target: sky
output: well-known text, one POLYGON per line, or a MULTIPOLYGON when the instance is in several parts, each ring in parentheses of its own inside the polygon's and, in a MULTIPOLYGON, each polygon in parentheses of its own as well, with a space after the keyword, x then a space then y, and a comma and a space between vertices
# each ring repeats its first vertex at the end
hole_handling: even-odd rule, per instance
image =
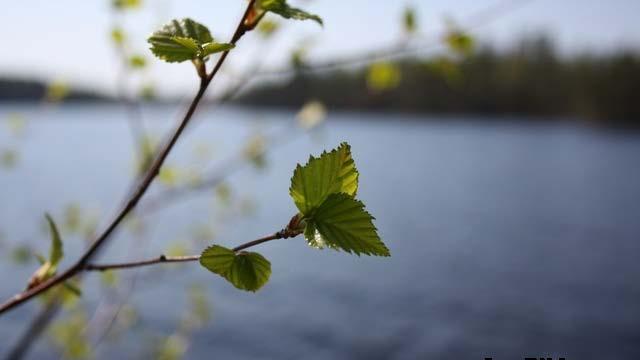
MULTIPOLYGON (((312 22, 288 21, 277 37, 266 44, 253 34, 242 40, 226 67, 222 85, 245 67, 258 61, 266 68, 278 67, 286 63, 292 49, 303 44, 309 48, 308 58, 313 61, 375 49, 395 41, 401 34, 400 20, 404 7, 411 6, 417 10, 421 34, 429 38, 442 33, 446 17, 464 26, 471 15, 487 9, 509 9, 488 16, 489 22, 475 29, 473 33, 479 40, 505 45, 524 35, 543 32, 552 36, 563 53, 587 51, 603 52, 622 47, 640 48, 640 0, 402 0, 394 1, 370 0, 289 0, 292 4, 321 15, 326 23, 323 29, 312 22)), ((173 18, 190 17, 209 26, 215 37, 220 40, 228 39, 244 9, 245 0, 145 0, 142 9, 119 15, 110 10, 110 0, 0 0, 4 2, 0 16, 0 33, 5 34, 0 52, 0 77, 24 77, 49 81, 60 80, 114 94, 121 67, 109 38, 110 29, 117 23, 130 34, 130 52, 149 55, 145 38, 160 25, 173 18)), ((150 80, 161 94, 177 95, 194 89, 195 79, 191 64, 165 64, 148 56, 150 66, 143 73, 130 78, 131 88, 150 80)))

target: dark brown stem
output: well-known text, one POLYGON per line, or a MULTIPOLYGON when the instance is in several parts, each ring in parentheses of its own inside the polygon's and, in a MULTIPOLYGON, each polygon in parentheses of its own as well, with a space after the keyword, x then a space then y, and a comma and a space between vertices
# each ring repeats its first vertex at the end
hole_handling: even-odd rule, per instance
MULTIPOLYGON (((82 271, 102 246, 111 236, 123 221, 135 208, 158 174, 164 162, 190 121, 209 85, 218 72, 228 56, 229 51, 225 51, 220 57, 213 70, 206 78, 202 78, 199 89, 191 103, 183 119, 139 184, 128 200, 118 213, 115 218, 103 232, 97 237, 89 248, 73 266, 56 276, 29 290, 16 295, 0 306, 0 315, 20 305, 55 286, 60 284, 82 271)), ((254 6, 256 0, 250 0, 247 9, 232 38, 231 42, 234 46, 246 31, 244 21, 254 6)))
MULTIPOLYGON (((170 256, 161 255, 155 258, 139 261, 121 263, 105 264, 89 264, 84 267, 82 271, 100 271, 117 270, 130 269, 154 265, 165 264, 191 262, 200 261, 200 255, 168 257, 170 256)), ((275 234, 258 239, 241 245, 234 248, 233 251, 238 252, 271 241, 291 237, 284 230, 275 234)))

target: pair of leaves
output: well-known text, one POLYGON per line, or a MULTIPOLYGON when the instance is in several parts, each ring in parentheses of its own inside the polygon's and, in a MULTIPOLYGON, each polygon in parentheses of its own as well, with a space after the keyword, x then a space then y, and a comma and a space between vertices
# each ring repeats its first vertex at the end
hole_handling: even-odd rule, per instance
POLYGON ((390 256, 390 252, 381 240, 373 223, 374 218, 366 211, 363 203, 355 198, 358 188, 358 181, 359 175, 351 154, 351 148, 347 143, 343 143, 337 148, 330 152, 325 152, 318 158, 311 157, 305 166, 298 165, 291 180, 290 194, 301 214, 304 226, 304 235, 309 245, 318 248, 326 247, 343 250, 349 253, 383 256, 390 256))
POLYGON ((237 253, 230 249, 216 245, 208 248, 201 254, 200 263, 202 266, 226 279, 238 289, 255 292, 268 282, 271 272, 271 263, 261 255, 254 252, 243 252, 237 253))
POLYGON ((316 22, 321 25, 323 25, 323 21, 318 15, 312 14, 300 9, 292 7, 284 0, 258 0, 256 3, 256 7, 263 12, 271 12, 281 16, 287 19, 302 20, 312 20, 316 22))
POLYGON ((208 28, 207 27, 188 18, 180 20, 173 20, 151 35, 148 41, 151 45, 151 51, 159 58, 167 62, 180 62, 199 59, 203 60, 208 56, 217 53, 227 51, 233 48, 233 44, 215 42, 208 28))

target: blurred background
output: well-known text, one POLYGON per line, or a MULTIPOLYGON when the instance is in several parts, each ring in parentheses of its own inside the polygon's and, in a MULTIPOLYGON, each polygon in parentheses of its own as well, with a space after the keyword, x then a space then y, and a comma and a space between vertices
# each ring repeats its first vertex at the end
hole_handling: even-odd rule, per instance
MULTIPOLYGON (((364 201, 393 257, 371 258, 309 248, 302 238, 272 242, 256 249, 272 262, 272 280, 256 294, 242 292, 196 264, 166 265, 127 271, 85 274, 77 283, 83 295, 46 296, 0 317, 0 355, 13 359, 159 358, 286 359, 512 359, 547 357, 574 359, 636 359, 640 357, 640 165, 640 39, 640 2, 633 0, 518 0, 296 1, 290 3, 322 16, 325 26, 267 16, 256 31, 243 38, 207 94, 206 100, 139 208, 100 254, 101 262, 117 262, 159 256, 197 254, 213 243, 231 247, 280 230, 297 211, 287 192, 294 166, 344 141, 350 142, 360 175, 359 197, 364 201)), ((145 39, 169 19, 189 17, 208 26, 218 41, 229 40, 247 3, 235 0, 154 0, 44 1, 27 0, 4 4, 0 20, 4 46, 0 56, 0 273, 0 296, 5 299, 22 290, 38 265, 37 256, 48 253, 50 240, 43 213, 49 212, 61 228, 65 249, 64 267, 72 263, 113 216, 135 178, 148 167, 158 145, 174 127, 197 89, 198 79, 191 64, 166 64, 152 57, 145 39)))

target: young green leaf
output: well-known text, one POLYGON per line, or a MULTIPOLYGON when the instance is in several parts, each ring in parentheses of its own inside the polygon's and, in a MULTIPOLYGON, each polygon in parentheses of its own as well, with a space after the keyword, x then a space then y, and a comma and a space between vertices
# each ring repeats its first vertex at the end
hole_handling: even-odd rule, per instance
POLYGON ((257 2, 257 6, 264 11, 272 12, 281 16, 287 19, 304 20, 312 20, 316 22, 321 25, 323 25, 323 20, 318 16, 314 14, 311 14, 303 10, 289 6, 285 0, 260 0, 257 2))
POLYGON ((324 151, 318 159, 311 156, 307 164, 303 166, 298 165, 291 180, 290 194, 301 213, 305 215, 310 215, 312 211, 322 204, 329 195, 336 193, 344 193, 351 196, 355 196, 358 188, 358 173, 351 155, 351 148, 347 143, 343 143, 337 148, 328 153, 324 151))
POLYGON ((49 261, 53 267, 56 267, 64 255, 63 252, 63 247, 61 237, 57 227, 53 219, 49 214, 45 214, 46 219, 49 226, 51 239, 51 245, 50 252, 49 261))
POLYGON ((364 208, 364 204, 348 195, 343 193, 331 194, 326 200, 315 212, 312 218, 308 219, 304 234, 309 245, 319 248, 327 247, 341 249, 349 253, 383 256, 390 256, 389 250, 381 240, 373 223, 373 217, 364 208))
POLYGON ((226 43, 217 43, 211 42, 203 45, 202 46, 202 57, 205 57, 209 55, 213 54, 230 50, 234 48, 234 45, 226 43))
POLYGON ((404 12, 403 17, 403 23, 405 32, 409 34, 412 34, 416 32, 417 28, 416 16, 415 9, 411 8, 412 7, 407 7, 404 12))
POLYGON ((57 267, 63 256, 63 247, 61 238, 57 227, 54 221, 49 214, 44 214, 50 230, 51 241, 51 245, 49 259, 46 259, 40 255, 36 255, 41 265, 34 273, 29 280, 27 287, 28 290, 42 283, 55 275, 57 271, 57 267))
POLYGON ((168 62, 180 62, 198 59, 203 59, 207 56, 218 52, 227 51, 234 47, 232 44, 215 43, 207 27, 188 18, 179 21, 173 20, 154 33, 148 40, 151 45, 151 51, 159 58, 168 62))
POLYGON ((265 285, 269 279, 271 272, 271 263, 261 255, 254 252, 241 252, 237 254, 232 250, 218 245, 215 245, 208 248, 201 254, 200 263, 202 266, 226 279, 238 289, 255 292, 265 285))

